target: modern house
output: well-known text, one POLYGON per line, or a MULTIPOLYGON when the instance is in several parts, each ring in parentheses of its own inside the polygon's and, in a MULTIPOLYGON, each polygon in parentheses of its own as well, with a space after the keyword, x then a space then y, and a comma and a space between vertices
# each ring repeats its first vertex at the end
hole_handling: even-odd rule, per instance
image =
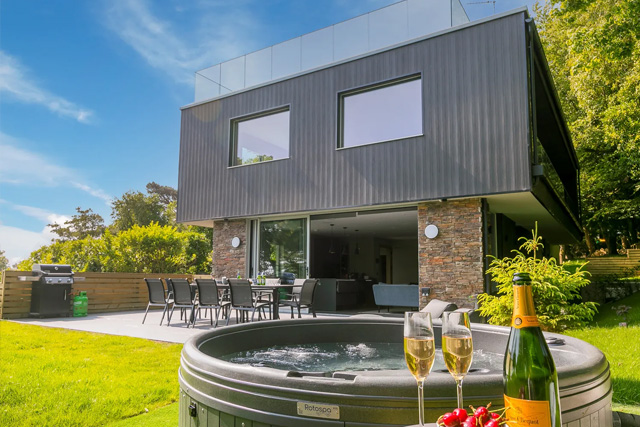
POLYGON ((432 296, 469 305, 469 296, 489 289, 490 283, 485 277, 486 255, 506 256, 535 225, 549 244, 571 243, 580 238, 578 163, 534 23, 525 7, 470 23, 459 0, 408 0, 218 65, 196 73, 196 102, 182 108, 177 219, 182 223, 213 227, 213 273, 215 277, 232 276, 254 277, 262 273, 271 277, 366 278, 388 283, 415 283, 430 290, 429 298, 422 293, 421 306, 432 296))

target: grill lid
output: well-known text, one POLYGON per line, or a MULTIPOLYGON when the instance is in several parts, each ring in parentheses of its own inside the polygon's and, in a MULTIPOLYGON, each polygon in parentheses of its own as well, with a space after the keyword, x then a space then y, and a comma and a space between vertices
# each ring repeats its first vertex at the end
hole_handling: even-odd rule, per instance
POLYGON ((32 269, 32 274, 40 276, 63 277, 68 277, 74 275, 70 265, 52 264, 33 264, 32 269))

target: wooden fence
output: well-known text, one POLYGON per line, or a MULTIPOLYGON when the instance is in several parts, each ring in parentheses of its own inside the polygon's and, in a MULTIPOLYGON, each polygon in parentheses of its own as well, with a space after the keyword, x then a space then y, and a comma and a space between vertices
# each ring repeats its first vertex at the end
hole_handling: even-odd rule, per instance
MULTIPOLYGON (((143 278, 150 277, 186 278, 192 280, 194 276, 190 275, 170 274, 120 273, 104 273, 82 272, 75 275, 79 277, 85 277, 85 281, 77 281, 73 284, 72 292, 86 291, 89 303, 88 312, 93 313, 121 311, 145 309, 148 301, 148 291, 143 278)), ((19 280, 18 276, 30 276, 32 271, 3 271, 0 286, 0 318, 6 319, 25 318, 29 316, 31 300, 31 282, 19 280)), ((70 311, 71 305, 73 298, 70 298, 70 311)))
POLYGON ((590 257, 586 259, 588 262, 585 269, 591 273, 593 277, 597 279, 598 276, 615 275, 619 275, 626 271, 635 269, 636 273, 634 274, 640 274, 640 249, 629 249, 626 256, 590 257))

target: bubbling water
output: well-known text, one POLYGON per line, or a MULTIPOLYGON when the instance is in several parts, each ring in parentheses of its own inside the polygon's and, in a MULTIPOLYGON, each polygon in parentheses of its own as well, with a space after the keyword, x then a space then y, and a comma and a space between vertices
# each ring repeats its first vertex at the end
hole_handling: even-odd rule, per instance
MULTIPOLYGON (((403 370, 407 369, 404 358, 402 343, 372 343, 331 343, 288 345, 276 345, 265 348, 255 349, 225 355, 220 358, 228 362, 259 367, 267 367, 281 370, 307 372, 365 371, 386 370, 403 370)), ((494 371, 502 369, 503 355, 475 349, 471 370, 490 370, 494 371)), ((436 358, 432 371, 446 371, 441 349, 437 349, 436 358)))

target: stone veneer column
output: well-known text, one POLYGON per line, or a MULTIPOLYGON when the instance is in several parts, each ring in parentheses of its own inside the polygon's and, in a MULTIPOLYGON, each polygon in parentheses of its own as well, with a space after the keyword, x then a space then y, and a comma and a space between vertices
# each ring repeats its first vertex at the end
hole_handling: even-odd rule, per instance
POLYGON ((421 309, 433 298, 454 302, 460 307, 473 307, 473 302, 467 297, 483 292, 482 204, 480 199, 470 199, 423 203, 418 206, 418 227, 419 281, 420 287, 431 287, 430 297, 421 297, 421 309), (423 232, 428 223, 436 225, 440 231, 435 239, 428 239, 423 232))
POLYGON ((228 277, 236 277, 238 272, 245 278, 246 262, 246 250, 247 246, 246 235, 246 220, 229 220, 227 221, 214 221, 213 238, 212 273, 215 278, 228 277), (239 237, 241 242, 239 248, 233 248, 231 242, 233 237, 239 237))

